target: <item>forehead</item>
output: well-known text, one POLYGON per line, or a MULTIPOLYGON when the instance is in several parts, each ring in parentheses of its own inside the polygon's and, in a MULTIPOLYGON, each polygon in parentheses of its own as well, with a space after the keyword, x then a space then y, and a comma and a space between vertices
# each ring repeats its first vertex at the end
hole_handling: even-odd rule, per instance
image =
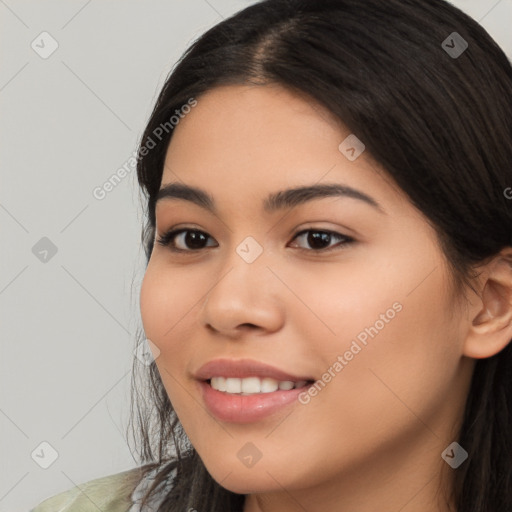
MULTIPOLYGON (((231 85, 214 88, 197 98, 197 105, 191 109, 190 113, 184 116, 175 128, 169 149, 174 150, 193 136, 196 150, 208 149, 210 153, 216 148, 221 155, 229 151, 238 156, 249 151, 260 156, 265 150, 278 149, 283 152, 283 157, 292 160, 294 154, 315 146, 323 139, 325 146, 337 141, 344 133, 349 134, 348 129, 324 108, 304 96, 299 96, 278 85, 255 86, 245 85, 231 85), (257 147, 264 151, 256 151, 257 147)), ((181 149, 189 149, 191 144, 185 144, 181 149)))
POLYGON ((167 151, 161 184, 180 182, 206 189, 215 197, 243 200, 255 196, 267 196, 269 191, 324 182, 336 182, 363 190, 374 197, 379 196, 385 202, 385 194, 401 194, 364 152, 354 161, 347 160, 338 147, 351 133, 343 124, 324 108, 303 95, 299 96, 279 86, 230 85, 216 88, 197 98, 197 103, 176 125, 167 151))

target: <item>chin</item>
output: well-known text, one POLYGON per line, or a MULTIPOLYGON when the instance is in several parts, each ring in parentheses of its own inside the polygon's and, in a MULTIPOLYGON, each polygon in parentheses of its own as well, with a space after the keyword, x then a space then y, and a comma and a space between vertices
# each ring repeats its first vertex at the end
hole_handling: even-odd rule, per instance
POLYGON ((224 488, 234 493, 241 494, 250 494, 277 491, 283 488, 278 484, 281 483, 278 476, 278 481, 263 471, 258 473, 244 472, 244 474, 235 474, 234 471, 228 477, 226 473, 222 473, 218 475, 219 479, 216 478, 217 474, 211 476, 216 480, 216 482, 224 488))
POLYGON ((279 491, 284 487, 288 489, 294 488, 293 476, 286 472, 285 468, 290 466, 283 461, 283 465, 273 464, 271 468, 261 460, 251 467, 247 467, 243 464, 237 461, 231 464, 223 463, 221 466, 218 459, 215 464, 206 466, 207 470, 215 481, 224 488, 232 492, 239 494, 246 494, 279 491))

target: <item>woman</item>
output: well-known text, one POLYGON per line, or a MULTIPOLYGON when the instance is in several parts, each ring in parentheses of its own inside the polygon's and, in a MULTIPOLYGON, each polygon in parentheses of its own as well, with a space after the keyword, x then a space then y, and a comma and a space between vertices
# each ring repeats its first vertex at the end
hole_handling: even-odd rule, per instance
POLYGON ((504 53, 479 24, 444 0, 266 0, 249 7, 209 30, 191 46, 166 81, 143 135, 138 154, 138 180, 148 202, 143 241, 148 261, 140 296, 143 328, 155 360, 149 366, 150 396, 133 380, 141 468, 94 480, 44 502, 32 512, 85 510, 232 511, 252 512, 346 510, 486 512, 512 510, 512 405, 509 394, 512 384, 512 68, 504 53))

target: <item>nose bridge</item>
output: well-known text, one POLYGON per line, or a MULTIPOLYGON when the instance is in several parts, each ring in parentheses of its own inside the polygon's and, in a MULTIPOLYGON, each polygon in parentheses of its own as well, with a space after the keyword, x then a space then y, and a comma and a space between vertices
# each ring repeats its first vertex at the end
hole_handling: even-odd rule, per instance
POLYGON ((246 236, 243 240, 233 247, 223 263, 218 276, 219 280, 211 291, 208 296, 212 295, 216 290, 227 288, 230 293, 236 294, 238 300, 247 300, 256 295, 258 291, 255 287, 264 283, 271 274, 267 268, 268 263, 263 245, 252 236, 246 236))
POLYGON ((262 245, 253 236, 248 236, 235 246, 230 254, 226 256, 219 271, 216 282, 207 294, 204 305, 204 321, 219 331, 231 331, 243 324, 250 324, 267 329, 273 329, 277 327, 280 321, 281 312, 276 296, 277 290, 269 282, 275 279, 267 267, 268 263, 267 255, 262 245))
POLYGON ((261 264, 261 257, 264 252, 263 242, 259 242, 253 236, 249 235, 244 238, 237 246, 235 250, 236 254, 248 265, 251 265, 259 259, 261 264))

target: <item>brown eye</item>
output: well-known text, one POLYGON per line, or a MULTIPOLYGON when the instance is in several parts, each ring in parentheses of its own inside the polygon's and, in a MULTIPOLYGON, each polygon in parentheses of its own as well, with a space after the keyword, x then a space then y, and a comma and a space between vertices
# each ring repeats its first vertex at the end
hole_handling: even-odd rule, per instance
MULTIPOLYGON (((207 246, 207 241, 212 238, 205 232, 195 229, 182 228, 175 230, 170 230, 157 239, 158 243, 174 252, 197 252, 208 247, 216 246, 215 244, 207 246)), ((308 229, 300 232, 295 235, 294 240, 302 237, 310 248, 299 247, 299 249, 304 251, 321 253, 343 248, 356 241, 350 237, 335 232, 322 230, 308 229), (333 246, 331 245, 334 240, 342 240, 333 246)))
POLYGON ((312 249, 300 249, 317 252, 327 252, 336 249, 336 247, 329 247, 333 239, 341 239, 342 241, 337 245, 341 248, 347 245, 354 242, 354 239, 336 232, 319 230, 310 229, 308 230, 304 230, 295 235, 294 239, 299 238, 303 238, 312 249))
POLYGON ((191 229, 183 228, 181 229, 169 231, 157 240, 158 243, 163 246, 168 247, 172 250, 178 252, 190 252, 199 250, 205 248, 205 243, 210 236, 201 231, 191 229), (176 247, 178 243, 183 247, 176 247))

